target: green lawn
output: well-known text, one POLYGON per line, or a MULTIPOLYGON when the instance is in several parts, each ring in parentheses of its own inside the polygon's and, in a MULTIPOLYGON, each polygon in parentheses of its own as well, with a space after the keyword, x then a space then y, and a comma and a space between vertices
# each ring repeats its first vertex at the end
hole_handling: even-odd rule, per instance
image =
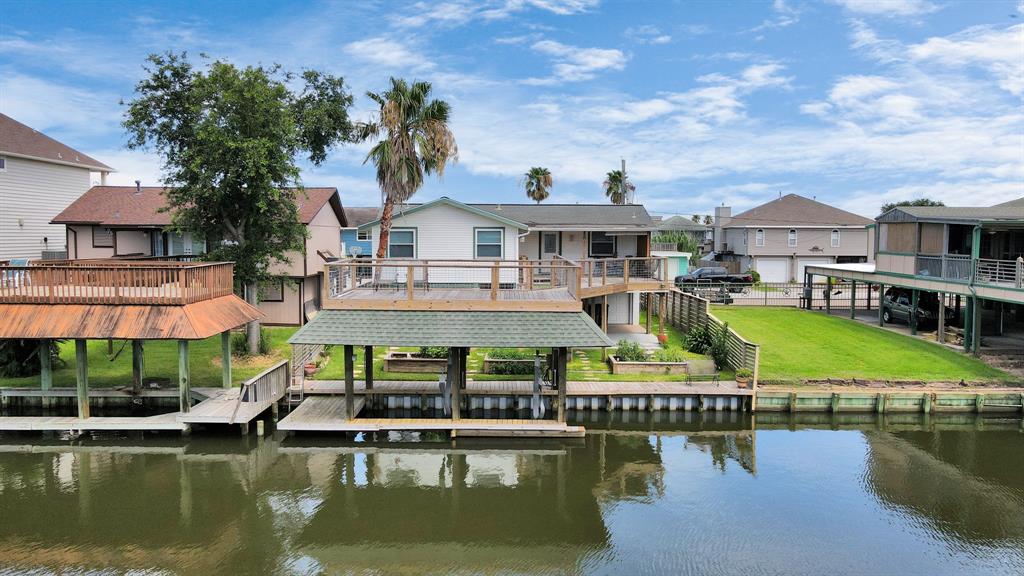
POLYGON ((939 381, 987 381, 1012 380, 1011 376, 974 358, 939 345, 846 319, 792 308, 713 306, 713 313, 745 338, 761 346, 760 367, 760 380, 790 382, 825 378, 848 379, 939 381))
MULTIPOLYGON (((111 360, 106 340, 89 340, 88 346, 89 387, 107 387, 131 385, 131 345, 122 340, 114 340, 113 347, 115 355, 111 360)), ((221 341, 219 335, 205 340, 190 342, 190 372, 193 387, 219 386, 221 382, 221 341)), ((232 376, 235 385, 254 375, 281 359, 290 358, 291 351, 286 339, 297 329, 289 327, 266 327, 266 333, 271 345, 271 354, 251 359, 234 359, 232 376)), ((148 341, 145 345, 145 378, 166 378, 176 383, 178 364, 177 341, 148 341)), ((75 385, 75 370, 76 366, 74 341, 66 341, 61 346, 61 357, 65 365, 54 367, 54 386, 71 387, 75 385)), ((0 387, 30 387, 39 385, 39 376, 0 379, 0 387)))

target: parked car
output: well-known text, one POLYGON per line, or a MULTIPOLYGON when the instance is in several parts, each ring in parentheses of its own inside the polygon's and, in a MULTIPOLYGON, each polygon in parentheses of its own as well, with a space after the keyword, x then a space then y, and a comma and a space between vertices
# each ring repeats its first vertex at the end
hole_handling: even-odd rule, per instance
MULTIPOLYGON (((882 316, 884 322, 889 323, 898 321, 910 324, 913 297, 910 289, 891 287, 884 293, 882 316)), ((919 291, 918 295, 917 316, 918 325, 937 325, 940 305, 938 297, 935 293, 919 291)), ((954 320, 955 311, 947 307, 945 314, 947 322, 954 320)))
POLYGON ((675 277, 675 284, 678 288, 689 291, 696 286, 701 288, 705 285, 716 285, 725 284, 730 292, 740 292, 744 288, 753 284, 753 276, 749 274, 730 274, 725 267, 702 267, 695 269, 689 273, 675 277))

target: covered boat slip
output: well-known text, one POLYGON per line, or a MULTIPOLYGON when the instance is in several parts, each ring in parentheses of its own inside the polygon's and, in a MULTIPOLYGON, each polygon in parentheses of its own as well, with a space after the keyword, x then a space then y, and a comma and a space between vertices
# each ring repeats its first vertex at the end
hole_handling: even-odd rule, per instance
POLYGON ((53 263, 42 262, 20 267, 0 267, 0 339, 36 340, 39 344, 40 389, 19 391, 21 396, 41 396, 44 409, 50 407, 54 399, 75 394, 78 417, 48 416, 0 417, 0 429, 27 430, 185 430, 192 422, 232 422, 256 416, 250 413, 259 406, 269 408, 270 396, 280 388, 279 399, 287 385, 288 362, 283 362, 236 389, 231 389, 230 331, 263 316, 258 310, 232 294, 232 263, 78 261, 53 263), (90 399, 126 395, 124 390, 90 391, 87 340, 129 340, 132 359, 132 378, 128 394, 139 399, 153 391, 143 389, 145 373, 144 341, 177 340, 178 358, 177 382, 178 412, 144 417, 90 417, 90 399), (220 388, 193 388, 189 367, 189 343, 221 334, 223 362, 220 388), (50 345, 55 340, 75 340, 75 389, 54 389, 50 345), (190 416, 193 401, 199 399, 194 415, 190 416))
POLYGON ((568 348, 598 348, 614 344, 584 312, 516 312, 369 310, 324 310, 288 340, 294 347, 340 345, 344 347, 344 391, 340 401, 325 397, 310 397, 278 424, 278 429, 353 432, 388 430, 443 430, 462 435, 582 435, 583 429, 565 425, 568 348), (444 418, 398 419, 358 417, 365 403, 359 401, 373 390, 373 346, 432 346, 449 348, 447 369, 436 388, 442 395, 444 418), (462 418, 463 400, 467 386, 466 359, 470 347, 507 348, 551 348, 552 356, 550 382, 544 383, 538 367, 534 383, 533 419, 482 419, 462 418), (355 346, 366 346, 366 379, 361 396, 356 393, 353 360, 355 346), (555 396, 554 419, 543 419, 538 411, 544 386, 555 396))

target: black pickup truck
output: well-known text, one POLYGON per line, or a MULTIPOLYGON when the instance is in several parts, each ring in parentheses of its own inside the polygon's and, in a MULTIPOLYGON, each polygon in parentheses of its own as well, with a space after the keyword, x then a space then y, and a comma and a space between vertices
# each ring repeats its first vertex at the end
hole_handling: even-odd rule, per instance
POLYGON ((729 291, 739 291, 745 286, 753 284, 753 276, 749 274, 729 274, 725 267, 701 267, 693 270, 689 273, 675 277, 675 285, 681 289, 711 285, 719 285, 723 284, 734 285, 728 287, 729 291))

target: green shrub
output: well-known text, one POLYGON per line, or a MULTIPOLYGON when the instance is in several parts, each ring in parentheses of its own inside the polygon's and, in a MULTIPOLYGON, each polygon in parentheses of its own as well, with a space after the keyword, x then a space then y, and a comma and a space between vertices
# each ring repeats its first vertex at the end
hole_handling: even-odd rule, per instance
MULTIPOLYGON (((238 357, 245 357, 249 356, 246 334, 243 330, 242 332, 233 332, 231 336, 231 345, 232 355, 238 357)), ((259 335, 258 354, 263 355, 270 353, 270 344, 266 334, 265 328, 261 327, 259 335)))
POLYGON ((756 270, 748 269, 745 273, 750 275, 753 279, 753 283, 760 284, 761 280, 760 273, 756 270))
POLYGON ((630 362, 644 362, 648 360, 645 350, 637 343, 626 340, 620 340, 614 354, 619 361, 630 362))
POLYGON ((684 336, 684 343, 688 351, 698 354, 705 354, 711 347, 713 336, 707 324, 700 324, 690 329, 684 336))
POLYGON ((438 359, 447 359, 449 355, 449 347, 431 346, 424 346, 419 348, 419 356, 423 358, 438 359))
POLYGON ((531 350, 523 350, 511 348, 502 348, 500 349, 492 349, 487 352, 487 357, 494 359, 516 359, 520 360, 531 359, 535 356, 535 352, 531 350))
POLYGON ((745 378, 749 379, 753 377, 753 371, 747 368, 741 368, 736 370, 735 374, 736 378, 745 378))
MULTIPOLYGON (((9 339, 0 341, 0 377, 7 378, 12 378, 39 375, 41 371, 41 363, 39 357, 39 341, 28 339, 9 339)), ((50 356, 52 370, 65 365, 59 355, 59 340, 51 340, 48 352, 50 356)))
POLYGON ((688 360, 686 354, 682 349, 676 348, 669 348, 667 349, 663 349, 656 351, 653 355, 653 360, 657 362, 684 362, 688 360))
MULTIPOLYGON (((488 373, 499 375, 529 375, 534 373, 534 366, 532 362, 493 362, 488 365, 488 373)), ((488 359, 497 360, 532 360, 535 356, 535 352, 530 350, 510 349, 494 349, 487 352, 488 359)), ((542 366, 545 361, 542 356, 542 366)))
POLYGON ((708 353, 714 361, 716 368, 720 370, 725 369, 729 366, 729 362, 728 358, 729 352, 728 339, 729 341, 728 326, 726 322, 721 328, 713 330, 712 341, 708 353))

